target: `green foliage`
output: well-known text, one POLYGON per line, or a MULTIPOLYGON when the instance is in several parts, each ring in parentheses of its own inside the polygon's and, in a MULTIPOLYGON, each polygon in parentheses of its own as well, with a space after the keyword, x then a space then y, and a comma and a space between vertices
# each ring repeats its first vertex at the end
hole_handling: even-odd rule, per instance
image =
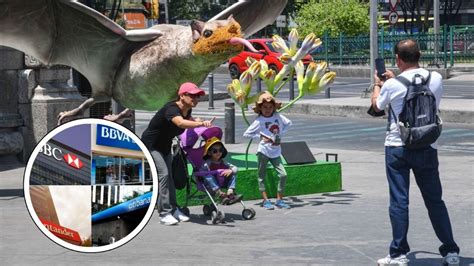
POLYGON ((334 1, 324 0, 309 0, 306 4, 302 4, 299 10, 297 11, 295 19, 298 25, 298 29, 303 36, 313 32, 318 36, 322 36, 326 30, 331 37, 338 36, 341 32, 348 36, 356 36, 356 35, 369 33, 370 30, 369 5, 366 1, 354 0, 338 0, 334 1))
POLYGON ((170 23, 175 23, 176 20, 195 19, 200 19, 200 11, 203 6, 203 1, 198 1, 178 0, 170 1, 169 0, 168 5, 170 19, 170 23))
POLYGON ((190 20, 195 19, 204 21, 208 20, 219 13, 227 7, 233 2, 231 1, 219 1, 218 3, 201 0, 196 0, 192 1, 186 0, 174 0, 168 2, 168 6, 170 19, 170 23, 174 24, 176 20, 181 20, 188 19, 190 20))

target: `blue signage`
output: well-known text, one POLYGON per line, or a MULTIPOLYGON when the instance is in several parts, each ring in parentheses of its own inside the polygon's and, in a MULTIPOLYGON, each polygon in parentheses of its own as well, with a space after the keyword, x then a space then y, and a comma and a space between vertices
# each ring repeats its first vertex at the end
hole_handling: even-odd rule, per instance
POLYGON ((98 124, 96 130, 97 128, 96 135, 96 144, 106 146, 120 148, 135 150, 141 151, 140 147, 137 145, 127 133, 123 132, 118 129, 98 124))
POLYGON ((114 206, 104 210, 92 215, 91 219, 93 223, 105 219, 122 215, 139 209, 148 207, 150 204, 152 196, 152 192, 148 192, 133 199, 114 206))

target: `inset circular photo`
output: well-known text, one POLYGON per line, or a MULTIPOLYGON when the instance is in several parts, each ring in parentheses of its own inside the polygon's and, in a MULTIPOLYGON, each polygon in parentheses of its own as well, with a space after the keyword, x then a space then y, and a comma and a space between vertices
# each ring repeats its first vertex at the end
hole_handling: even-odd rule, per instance
POLYGON ((81 252, 102 252, 116 248, 128 242, 140 232, 151 218, 158 196, 158 182, 156 168, 151 155, 145 146, 135 134, 121 125, 101 119, 80 119, 59 126, 46 135, 34 149, 25 169, 24 182, 24 192, 26 205, 33 220, 41 231, 54 242, 66 248, 81 252))

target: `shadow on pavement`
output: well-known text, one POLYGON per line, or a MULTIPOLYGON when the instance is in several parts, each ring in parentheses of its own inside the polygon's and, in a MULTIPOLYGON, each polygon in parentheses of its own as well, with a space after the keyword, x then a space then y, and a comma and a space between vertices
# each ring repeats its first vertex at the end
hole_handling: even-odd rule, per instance
POLYGON ((24 197, 24 193, 23 189, 0 189, 0 197, 24 197))
MULTIPOLYGON (((317 206, 325 204, 349 204, 355 199, 359 198, 361 194, 349 193, 324 193, 319 196, 311 197, 305 197, 304 195, 300 197, 294 196, 290 196, 286 197, 286 203, 292 208, 297 208, 307 206, 317 206), (331 198, 337 198, 339 199, 327 200, 331 198)), ((262 203, 260 200, 252 205, 256 206, 261 207, 262 203)), ((272 200, 273 204, 275 201, 273 198, 272 200)))
MULTIPOLYGON (((225 212, 225 209, 221 209, 225 214, 225 218, 224 223, 212 224, 210 216, 206 216, 202 214, 190 214, 190 222, 203 225, 218 226, 234 227, 236 226, 232 223, 235 223, 235 221, 243 221, 247 222, 247 220, 243 219, 242 215, 239 213, 229 213, 225 212)), ((248 220, 248 222, 252 222, 253 218, 252 220, 248 220)))

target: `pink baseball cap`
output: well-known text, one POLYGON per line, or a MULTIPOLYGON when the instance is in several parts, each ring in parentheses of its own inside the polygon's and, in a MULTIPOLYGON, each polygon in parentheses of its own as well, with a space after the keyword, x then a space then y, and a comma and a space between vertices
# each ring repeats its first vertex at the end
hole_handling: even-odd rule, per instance
POLYGON ((178 90, 178 95, 182 95, 186 93, 195 95, 197 94, 201 96, 205 95, 205 91, 201 89, 196 85, 195 84, 190 82, 186 82, 181 85, 179 91, 178 90))

